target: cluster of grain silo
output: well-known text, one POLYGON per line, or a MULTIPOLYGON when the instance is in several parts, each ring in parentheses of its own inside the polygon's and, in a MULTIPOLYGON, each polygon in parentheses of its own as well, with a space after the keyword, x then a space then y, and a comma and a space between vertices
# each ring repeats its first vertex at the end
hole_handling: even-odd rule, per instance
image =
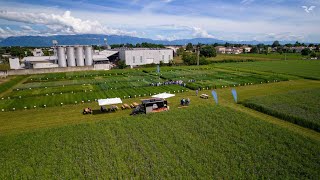
POLYGON ((57 53, 58 63, 59 67, 66 67, 85 66, 89 66, 93 65, 93 59, 92 46, 57 46, 56 49, 57 49, 57 53))

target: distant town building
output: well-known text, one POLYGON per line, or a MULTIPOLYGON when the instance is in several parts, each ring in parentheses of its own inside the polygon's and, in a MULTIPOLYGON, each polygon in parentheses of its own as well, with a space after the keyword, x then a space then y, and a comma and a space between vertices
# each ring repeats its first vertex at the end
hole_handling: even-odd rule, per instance
POLYGON ((37 48, 32 51, 33 56, 39 57, 44 55, 43 51, 41 50, 43 49, 37 49, 37 48))
POLYGON ((226 47, 222 46, 219 46, 215 47, 217 53, 221 54, 225 54, 226 52, 226 47))
POLYGON ((244 53, 250 53, 252 48, 252 47, 243 46, 242 48, 244 51, 244 53))

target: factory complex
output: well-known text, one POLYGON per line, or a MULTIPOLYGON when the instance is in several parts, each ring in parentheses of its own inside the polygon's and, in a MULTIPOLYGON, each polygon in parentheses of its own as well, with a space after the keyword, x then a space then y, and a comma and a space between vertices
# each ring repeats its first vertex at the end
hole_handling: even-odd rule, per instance
POLYGON ((131 67, 139 66, 149 64, 169 63, 169 61, 173 59, 173 49, 157 48, 123 48, 113 49, 109 48, 105 50, 94 50, 92 46, 82 45, 59 46, 55 45, 57 46, 52 47, 53 55, 49 56, 44 56, 44 53, 42 53, 41 49, 34 49, 33 56, 28 56, 21 59, 15 57, 9 58, 10 69, 14 70, 27 69, 41 69, 56 68, 79 67, 92 67, 93 70, 108 70, 117 64, 118 61, 123 60, 125 64, 131 67))

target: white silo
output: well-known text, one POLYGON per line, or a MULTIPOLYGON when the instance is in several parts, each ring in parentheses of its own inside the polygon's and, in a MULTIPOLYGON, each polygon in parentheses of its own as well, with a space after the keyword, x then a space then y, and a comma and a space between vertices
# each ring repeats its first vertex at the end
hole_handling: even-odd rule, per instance
POLYGON ((83 52, 84 54, 83 50, 83 47, 81 46, 77 46, 76 49, 76 60, 77 66, 84 66, 84 59, 83 52))
POLYGON ((68 46, 67 49, 67 61, 68 67, 72 67, 76 66, 75 55, 74 51, 74 47, 72 46, 68 46))
POLYGON ((66 61, 65 48, 61 46, 59 46, 58 48, 57 46, 58 59, 58 63, 59 67, 67 67, 66 61))
POLYGON ((87 66, 91 66, 93 63, 92 51, 92 47, 90 46, 85 46, 85 65, 87 66))

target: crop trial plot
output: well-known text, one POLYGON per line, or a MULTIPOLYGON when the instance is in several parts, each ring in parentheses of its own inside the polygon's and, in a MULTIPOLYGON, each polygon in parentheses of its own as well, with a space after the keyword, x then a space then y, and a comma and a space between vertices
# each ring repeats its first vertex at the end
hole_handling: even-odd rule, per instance
POLYGON ((319 119, 320 115, 320 89, 313 89, 309 90, 291 91, 290 92, 283 94, 274 95, 258 97, 253 98, 246 100, 242 103, 246 106, 264 113, 275 116, 280 118, 302 126, 313 129, 320 132, 320 123, 319 119))
POLYGON ((94 72, 91 74, 87 72, 82 74, 78 73, 63 73, 39 75, 34 75, 27 77, 24 83, 19 85, 0 99, 0 109, 3 111, 34 108, 55 106, 59 106, 67 104, 75 104, 95 101, 101 98, 110 98, 114 97, 127 98, 144 97, 153 95, 157 93, 168 92, 177 93, 186 91, 187 89, 180 85, 175 84, 167 85, 163 85, 163 79, 143 72, 139 70, 130 70, 121 72, 115 71, 104 71, 94 72))
POLYGON ((217 88, 241 86, 248 85, 264 83, 284 81, 289 80, 288 76, 276 74, 261 74, 245 72, 235 71, 230 71, 213 68, 209 66, 208 67, 198 68, 176 68, 169 70, 161 72, 160 76, 164 79, 176 81, 181 80, 186 83, 186 87, 194 90, 197 89, 213 89, 217 88))

